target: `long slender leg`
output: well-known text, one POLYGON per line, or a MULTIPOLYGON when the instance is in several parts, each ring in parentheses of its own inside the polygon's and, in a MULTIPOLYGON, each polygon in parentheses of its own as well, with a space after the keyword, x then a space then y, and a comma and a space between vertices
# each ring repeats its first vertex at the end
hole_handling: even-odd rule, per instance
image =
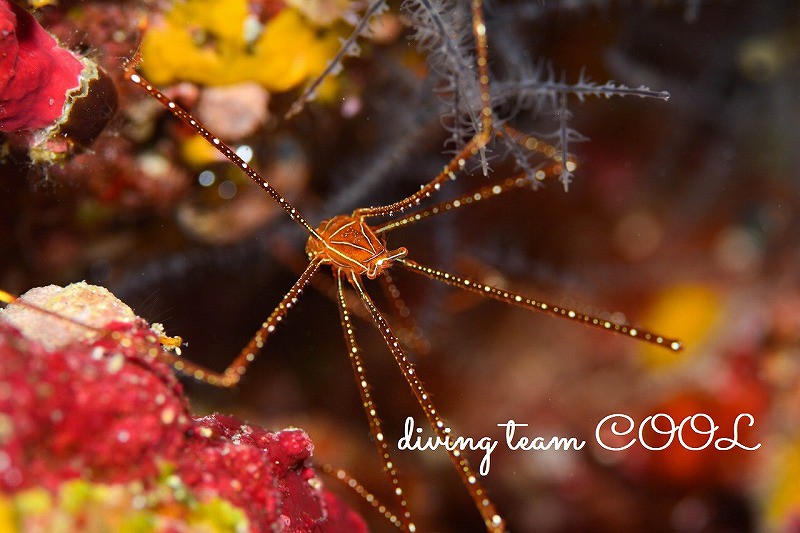
MULTIPOLYGON (((219 387, 231 387, 237 383, 257 354, 262 349, 267 338, 293 307, 302 292, 312 279, 320 264, 320 260, 312 261, 265 321, 250 341, 228 367, 222 372, 217 372, 179 357, 179 348, 182 341, 180 337, 159 336, 159 341, 167 350, 156 355, 177 371, 183 374, 219 387)), ((90 330, 99 331, 95 327, 26 302, 0 289, 0 303, 21 305, 90 330)))
POLYGON ((370 217, 382 215, 388 215, 417 205, 424 199, 440 188, 442 183, 450 179, 455 179, 455 172, 463 168, 467 160, 479 153, 488 143, 494 134, 493 121, 489 83, 488 56, 488 49, 486 37, 486 28, 482 10, 483 0, 472 0, 471 4, 473 23, 473 34, 475 39, 477 56, 476 60, 479 79, 481 106, 481 121, 480 130, 434 179, 422 187, 419 191, 400 201, 384 206, 361 208, 353 212, 354 216, 370 217))
POLYGON ((373 494, 370 492, 345 470, 326 463, 320 466, 323 472, 340 482, 346 485, 393 524, 400 528, 406 527, 397 519, 394 513, 373 494))
POLYGON ((338 292, 338 305, 341 322, 352 368, 358 385, 363 407, 367 416, 373 441, 384 465, 384 469, 403 517, 388 516, 391 522, 397 526, 412 531, 416 529, 413 523, 402 488, 400 484, 395 466, 390 455, 388 446, 377 411, 377 407, 372 397, 369 385, 365 374, 363 362, 355 337, 355 330, 350 317, 346 300, 343 280, 344 274, 340 270, 336 273, 338 292))
POLYGON ((430 197, 433 192, 439 190, 442 184, 449 179, 456 180, 456 172, 464 167, 467 160, 476 155, 480 149, 486 143, 480 144, 480 138, 476 137, 471 140, 466 145, 433 180, 421 187, 419 191, 400 201, 384 206, 355 209, 353 216, 370 217, 382 215, 387 215, 407 209, 417 205, 424 199, 430 197))
POLYGON ((396 259, 398 263, 413 272, 458 288, 530 310, 540 311, 600 329, 633 338, 669 349, 673 351, 679 351, 684 347, 679 340, 666 337, 647 330, 620 324, 607 320, 578 312, 574 310, 529 298, 519 294, 489 286, 468 278, 457 276, 441 270, 421 265, 409 259, 396 259))
POLYGON ((211 133, 200 121, 176 104, 139 74, 133 71, 133 66, 129 65, 125 71, 125 76, 157 100, 174 116, 180 119, 200 135, 214 148, 241 170, 254 182, 265 191, 289 214, 290 218, 299 224, 311 235, 319 239, 320 237, 315 230, 298 211, 251 166, 237 155, 226 143, 211 133))
MULTIPOLYGON (((272 236, 268 238, 269 251, 279 262, 295 275, 299 275, 308 266, 308 257, 296 249, 286 240, 278 236, 272 236)), ((331 277, 327 276, 315 276, 311 281, 311 285, 323 295, 335 303, 337 300, 337 289, 335 280, 331 277)), ((350 308, 351 313, 365 320, 370 321, 371 317, 362 307, 350 308)), ((350 288, 345 288, 351 293, 353 292, 350 288)))
MULTIPOLYGON (((450 437, 445 430, 445 423, 435 407, 427 390, 417 376, 416 371, 401 347, 399 341, 364 289, 357 275, 350 275, 349 280, 356 290, 372 316, 375 323, 384 339, 417 401, 423 410, 431 428, 442 441, 447 441, 450 437)), ((488 530, 494 532, 505 531, 505 524, 467 460, 461 454, 459 450, 447 450, 451 460, 481 515, 488 530)))
POLYGON ((411 213, 403 217, 388 221, 373 229, 375 234, 387 233, 398 228, 413 224, 423 219, 492 198, 504 193, 524 187, 529 187, 530 183, 525 175, 521 174, 515 177, 507 179, 500 183, 483 187, 475 191, 462 195, 454 200, 443 202, 431 207, 411 213))
POLYGON ((482 128, 478 135, 481 147, 485 146, 488 142, 493 131, 493 113, 491 105, 491 101, 489 83, 488 56, 488 46, 486 36, 486 28, 482 10, 483 0, 472 0, 473 33, 476 43, 477 58, 476 61, 478 68, 481 103, 482 123, 482 128))
MULTIPOLYGON (((501 194, 523 187, 530 186, 530 182, 525 174, 519 174, 514 177, 508 178, 501 183, 483 187, 477 190, 463 195, 453 200, 440 203, 429 208, 411 213, 403 217, 386 222, 373 229, 376 234, 385 233, 400 227, 415 223, 425 218, 495 197, 501 194)), ((533 136, 525 134, 505 124, 497 134, 504 135, 528 150, 540 153, 553 161, 551 163, 537 170, 534 175, 535 179, 542 181, 547 177, 560 175, 562 171, 562 162, 557 148, 533 136)), ((568 171, 574 171, 577 165, 573 159, 567 161, 568 171)))
POLYGON ((239 381, 250 363, 254 360, 256 355, 263 347, 268 337, 288 313, 297 301, 304 288, 308 285, 320 265, 320 261, 312 261, 265 321, 263 322, 261 327, 233 361, 223 372, 216 372, 166 352, 161 357, 179 372, 218 387, 232 387, 239 381))
MULTIPOLYGON (((401 227, 413 224, 423 219, 452 210, 496 197, 504 193, 521 188, 530 187, 530 181, 523 173, 514 177, 505 179, 503 182, 492 185, 485 186, 477 190, 464 194, 453 200, 442 202, 431 207, 410 213, 402 217, 388 221, 373 228, 373 232, 377 234, 388 232, 401 227)), ((561 169, 561 162, 554 162, 536 171, 536 179, 543 180, 548 176, 558 175, 561 169)))

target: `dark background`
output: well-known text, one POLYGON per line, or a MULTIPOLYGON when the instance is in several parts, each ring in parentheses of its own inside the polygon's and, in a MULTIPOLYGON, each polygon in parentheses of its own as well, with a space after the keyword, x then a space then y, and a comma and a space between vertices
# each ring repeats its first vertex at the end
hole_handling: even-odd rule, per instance
MULTIPOLYGON (((514 49, 534 62, 542 58, 570 83, 584 70, 591 79, 669 91, 670 100, 625 98, 570 100, 573 127, 591 140, 572 147, 580 165, 568 193, 553 180, 537 191, 522 190, 391 233, 389 247, 406 246, 413 259, 588 312, 654 328, 687 341, 684 354, 660 356, 632 341, 457 292, 400 270, 395 279, 431 349, 414 359, 437 404, 458 434, 503 439, 499 424, 510 419, 530 424, 528 436, 575 436, 588 442, 581 452, 508 452, 500 442, 486 483, 494 501, 515 531, 745 531, 799 527, 800 499, 794 486, 800 467, 798 330, 800 314, 797 169, 800 162, 800 8, 795 1, 582 4, 577 9, 552 2, 493 2, 487 15, 490 55, 497 77, 505 61, 491 54, 514 49), (685 451, 674 444, 665 451, 604 453, 594 442, 594 427, 604 415, 623 412, 638 420, 659 411, 678 418, 705 411, 727 432, 737 413, 754 413, 757 425, 746 437, 763 445, 755 452, 685 451)), ((187 358, 220 370, 231 361, 297 277, 290 263, 303 260, 304 233, 280 213, 253 232, 219 223, 199 232, 178 219, 182 210, 222 208, 226 201, 196 183, 198 171, 177 158, 176 141, 184 134, 171 118, 151 113, 149 135, 132 134, 131 117, 146 115, 142 95, 121 79, 121 60, 138 40, 137 18, 158 5, 115 2, 63 2, 42 12, 43 23, 65 41, 94 55, 117 80, 122 109, 93 149, 61 167, 36 168, 15 155, 0 167, 0 288, 19 293, 32 286, 85 280, 105 285, 143 317, 188 340, 187 358), (154 177, 142 171, 142 154, 159 154, 172 168, 154 177), (126 37, 106 42, 112 26, 126 37)), ((273 95, 268 125, 247 140, 256 152, 255 166, 297 178, 296 206, 314 223, 339 212, 398 199, 414 191, 446 163, 438 101, 412 44, 403 33, 345 63, 343 93, 361 104, 359 113, 345 119, 339 106, 314 104, 289 122, 279 119, 293 95, 273 95)), ((352 379, 334 302, 310 290, 236 389, 230 392, 187 381, 197 411, 231 412, 268 427, 299 426, 311 433, 318 460, 343 466, 380 495, 385 485, 352 379)), ((480 531, 481 522, 442 451, 397 453, 421 530, 480 531)), ((368 372, 392 442, 400 437, 405 417, 423 418, 372 325, 357 321, 368 372)), ((520 113, 515 122, 527 132, 551 132, 554 117, 520 113)), ((475 174, 447 186, 443 198, 484 185, 487 178, 475 174)), ((224 165, 208 167, 236 182, 241 195, 249 185, 224 165)), ((510 175, 513 166, 498 159, 490 180, 510 175)), ((369 509, 361 510, 377 531, 390 528, 369 509)), ((378 303, 393 317, 377 283, 367 282, 378 303)))

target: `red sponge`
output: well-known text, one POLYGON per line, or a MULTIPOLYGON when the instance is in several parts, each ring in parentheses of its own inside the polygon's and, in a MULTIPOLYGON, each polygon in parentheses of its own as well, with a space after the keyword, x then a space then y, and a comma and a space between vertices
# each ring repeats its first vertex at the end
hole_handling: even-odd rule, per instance
POLYGON ((55 39, 42 28, 29 13, 8 0, 0 0, 0 130, 4 132, 45 128, 55 122, 62 114, 68 91, 77 89, 80 85, 80 75, 85 65, 69 51, 59 47, 55 39))
POLYGON ((84 150, 101 132, 117 109, 117 92, 111 79, 90 58, 80 57, 59 46, 58 42, 26 11, 9 0, 0 0, 0 132, 15 133, 10 139, 13 144, 24 146, 33 162, 46 163, 60 161, 73 154, 84 150))

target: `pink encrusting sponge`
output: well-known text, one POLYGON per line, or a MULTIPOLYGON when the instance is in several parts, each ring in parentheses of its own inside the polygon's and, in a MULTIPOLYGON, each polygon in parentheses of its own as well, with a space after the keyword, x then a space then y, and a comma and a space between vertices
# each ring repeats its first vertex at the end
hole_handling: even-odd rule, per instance
POLYGON ((105 289, 81 283, 64 288, 52 286, 32 290, 0 312, 0 511, 0 531, 31 530, 51 530, 59 523, 66 531, 90 523, 105 531, 138 530, 132 526, 145 520, 151 531, 182 531, 195 528, 209 531, 366 532, 362 518, 325 489, 314 468, 312 442, 304 431, 295 427, 272 432, 228 415, 193 416, 178 380, 161 358, 160 334, 105 289))

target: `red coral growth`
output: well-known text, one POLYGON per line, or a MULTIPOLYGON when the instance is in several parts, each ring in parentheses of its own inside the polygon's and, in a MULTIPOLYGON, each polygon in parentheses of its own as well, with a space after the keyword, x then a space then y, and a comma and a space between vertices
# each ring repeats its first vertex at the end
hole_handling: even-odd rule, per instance
POLYGON ((213 431, 213 437, 208 437, 213 445, 192 443, 193 448, 186 454, 189 464, 181 462, 180 471, 186 472, 180 476, 191 486, 208 488, 247 511, 249 516, 260 514, 264 523, 274 523, 279 516, 286 531, 313 531, 317 526, 340 527, 345 531, 357 531, 365 529, 359 518, 333 498, 327 497, 323 491, 313 488, 320 485, 310 464, 313 446, 306 433, 298 429, 288 429, 275 433, 246 424, 236 418, 223 415, 214 415, 196 420, 198 424, 213 431), (280 502, 280 509, 274 508, 275 502, 280 502), (338 523, 331 522, 335 516, 338 523))
POLYGON ((41 344, 27 339, 6 324, 0 324, 0 417, 5 418, 7 428, 0 436, 1 450, 9 456, 0 470, 0 489, 8 493, 38 485, 53 491, 63 481, 78 477, 95 481, 122 482, 137 478, 145 479, 158 475, 157 460, 161 457, 174 457, 180 452, 190 421, 185 401, 179 396, 180 386, 165 365, 154 361, 145 362, 141 354, 157 347, 152 333, 140 323, 125 332, 125 346, 109 335, 89 344, 75 343, 49 353, 41 344))
POLYGON ((305 432, 292 428, 275 433, 247 424, 231 416, 217 415, 194 419, 191 415, 181 387, 169 367, 154 356, 162 349, 154 332, 140 319, 106 325, 98 337, 47 350, 40 342, 27 338, 2 318, 0 328, 0 492, 12 494, 29 487, 42 487, 54 492, 62 482, 77 478, 100 483, 124 483, 136 480, 153 487, 167 469, 199 499, 223 498, 246 513, 252 530, 315 531, 366 531, 366 527, 360 517, 323 490, 311 465, 313 446, 305 432))
POLYGON ((84 67, 83 63, 68 51, 59 47, 55 39, 40 26, 29 13, 8 0, 0 0, 0 131, 13 131, 39 129, 50 125, 61 116, 67 92, 80 86, 80 75, 84 67))
POLYGON ((186 450, 179 461, 177 472, 187 485, 198 490, 208 490, 245 510, 252 523, 267 526, 280 524, 282 531, 302 532, 322 530, 355 532, 366 531, 366 527, 361 518, 332 495, 322 489, 311 464, 313 445, 305 432, 299 429, 285 429, 277 433, 247 424, 235 417, 217 414, 195 419, 194 431, 189 436, 186 450))
MULTIPOLYGON (((258 427, 249 425, 234 417, 216 414, 196 420, 200 425, 213 430, 218 440, 218 447, 201 449, 202 461, 194 461, 194 465, 230 464, 231 443, 244 456, 233 461, 237 475, 235 479, 252 485, 251 492, 259 495, 266 483, 259 475, 264 470, 271 471, 271 475, 275 476, 281 504, 280 515, 286 531, 312 531, 324 525, 326 530, 338 530, 352 532, 365 531, 366 527, 358 516, 328 492, 312 488, 321 486, 310 463, 314 447, 305 431, 298 429, 286 429, 277 433, 270 432, 258 427), (252 458, 246 456, 255 453, 252 458)), ((210 475, 204 471, 205 478, 217 489, 217 493, 240 506, 246 508, 246 502, 242 502, 236 491, 248 491, 235 482, 228 483, 216 474, 210 475)))
POLYGON ((15 133, 10 140, 11 144, 25 147, 30 158, 36 162, 45 163, 63 160, 69 156, 86 148, 102 131, 116 110, 118 102, 116 88, 110 78, 91 59, 79 57, 59 46, 58 42, 38 24, 32 15, 9 0, 0 0, 0 132, 15 133))

